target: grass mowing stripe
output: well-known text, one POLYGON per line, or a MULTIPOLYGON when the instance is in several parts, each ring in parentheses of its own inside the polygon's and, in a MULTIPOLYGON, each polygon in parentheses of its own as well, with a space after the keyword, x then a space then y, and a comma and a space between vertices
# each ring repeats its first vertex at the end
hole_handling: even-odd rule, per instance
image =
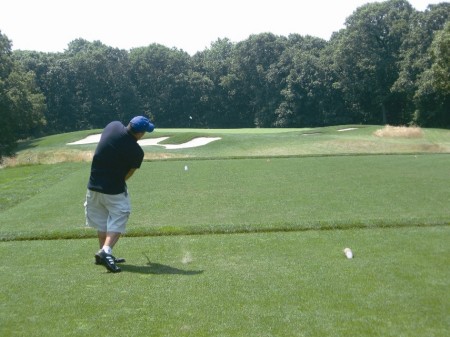
POLYGON ((0 336, 58 336, 102 334, 106 325, 111 336, 169 336, 381 336, 446 336, 450 322, 449 289, 450 272, 448 266, 450 227, 390 229, 317 231, 242 235, 189 236, 141 238, 123 238, 115 249, 116 255, 127 257, 121 274, 109 275, 103 267, 93 265, 93 257, 97 243, 95 239, 87 240, 16 242, 0 243, 0 255, 9 257, 1 263, 2 283, 0 290, 0 336), (344 259, 342 249, 349 245, 356 255, 353 260, 344 259))

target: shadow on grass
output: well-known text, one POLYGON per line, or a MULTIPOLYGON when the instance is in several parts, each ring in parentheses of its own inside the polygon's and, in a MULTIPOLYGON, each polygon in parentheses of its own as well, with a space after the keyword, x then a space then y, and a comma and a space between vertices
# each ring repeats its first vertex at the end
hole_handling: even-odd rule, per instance
POLYGON ((202 274, 204 270, 186 270, 180 269, 166 265, 155 263, 150 262, 143 266, 130 265, 126 264, 121 264, 120 266, 123 272, 138 273, 142 274, 165 275, 186 275, 190 276, 195 275, 202 274))

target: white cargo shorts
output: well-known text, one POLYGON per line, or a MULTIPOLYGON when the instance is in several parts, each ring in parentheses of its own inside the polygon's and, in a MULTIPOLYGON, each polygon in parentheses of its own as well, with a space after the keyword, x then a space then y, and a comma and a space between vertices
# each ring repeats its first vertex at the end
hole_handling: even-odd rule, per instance
POLYGON ((86 221, 86 225, 96 229, 101 232, 108 232, 125 233, 125 230, 128 219, 131 212, 131 205, 128 191, 120 194, 111 195, 89 190, 87 190, 85 204, 84 202, 86 221))

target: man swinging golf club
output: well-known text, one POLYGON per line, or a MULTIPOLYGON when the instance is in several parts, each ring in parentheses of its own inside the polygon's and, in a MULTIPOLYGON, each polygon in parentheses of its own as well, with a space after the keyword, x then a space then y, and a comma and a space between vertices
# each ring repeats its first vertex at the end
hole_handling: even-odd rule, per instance
POLYGON ((124 232, 131 210, 131 205, 126 182, 141 165, 144 153, 137 141, 143 137, 146 132, 153 132, 154 126, 147 117, 135 116, 126 127, 121 122, 115 121, 108 124, 103 131, 92 160, 90 176, 87 189, 85 205, 86 225, 97 230, 100 249, 95 255, 95 264, 104 265, 109 271, 116 273, 122 270, 115 264, 126 260, 115 258, 112 254, 112 249, 124 232))

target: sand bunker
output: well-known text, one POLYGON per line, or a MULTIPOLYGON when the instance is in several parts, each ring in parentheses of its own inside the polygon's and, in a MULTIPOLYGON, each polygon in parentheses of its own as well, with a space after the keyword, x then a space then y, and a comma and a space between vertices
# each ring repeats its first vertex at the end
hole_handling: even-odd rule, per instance
POLYGON ((354 130, 357 130, 357 128, 346 128, 344 129, 340 129, 336 131, 341 132, 342 132, 354 130))
POLYGON ((137 142, 142 146, 150 146, 161 145, 157 143, 165 140, 169 138, 170 137, 161 137, 159 138, 146 139, 140 140, 137 142))
POLYGON ((69 143, 66 144, 68 145, 76 145, 87 144, 98 143, 100 139, 101 135, 102 134, 94 134, 96 135, 91 135, 81 140, 75 142, 69 143))
POLYGON ((163 146, 167 149, 179 149, 196 147, 205 145, 211 142, 221 139, 220 137, 200 137, 196 138, 191 140, 191 141, 181 144, 166 144, 161 146, 163 146))
MULTIPOLYGON (((197 147, 206 145, 214 141, 221 139, 220 137, 199 137, 191 140, 191 141, 181 144, 158 144, 161 142, 169 138, 170 137, 158 137, 160 138, 144 139, 137 142, 142 146, 161 146, 166 148, 164 149, 180 149, 197 147)), ((67 143, 67 145, 74 145, 91 144, 98 143, 102 134, 97 134, 95 135, 91 135, 81 140, 71 143, 67 143)))

